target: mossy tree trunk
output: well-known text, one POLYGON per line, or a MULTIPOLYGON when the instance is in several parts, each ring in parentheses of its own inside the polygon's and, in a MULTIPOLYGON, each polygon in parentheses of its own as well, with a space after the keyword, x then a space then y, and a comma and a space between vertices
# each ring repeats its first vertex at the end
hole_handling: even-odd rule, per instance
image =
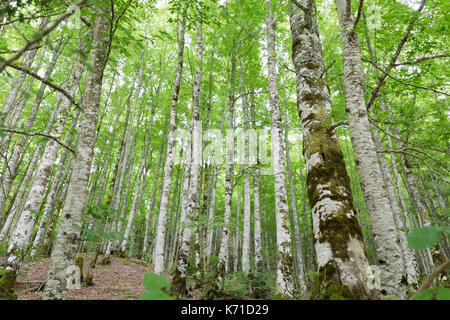
MULTIPOLYGON (((198 217, 199 211, 199 177, 200 167, 202 163, 202 126, 200 120, 200 104, 201 92, 202 70, 203 51, 202 28, 201 18, 197 25, 197 61, 194 86, 193 91, 193 108, 191 128, 191 136, 189 148, 191 148, 190 156, 187 160, 192 161, 189 173, 190 179, 187 203, 185 207, 182 207, 187 224, 181 226, 180 246, 178 252, 177 262, 175 270, 175 275, 172 281, 171 293, 177 296, 184 296, 187 294, 186 285, 186 277, 188 264, 188 260, 193 228, 192 223, 198 217)), ((199 257, 198 237, 196 240, 196 244, 194 249, 196 254, 196 264, 199 257)), ((198 12, 201 17, 201 9, 200 2, 197 3, 198 12)))
POLYGON ((296 72, 297 84, 297 103, 303 134, 303 153, 306 163, 306 180, 309 201, 312 212, 315 245, 319 270, 312 292, 311 299, 371 299, 376 291, 368 282, 371 271, 363 242, 362 231, 358 223, 357 214, 354 208, 349 178, 346 169, 344 160, 335 131, 330 129, 331 120, 328 114, 331 110, 331 100, 326 80, 322 78, 325 71, 316 17, 316 10, 314 1, 303 1, 304 9, 292 8, 290 14, 290 22, 293 40, 292 57, 296 72))

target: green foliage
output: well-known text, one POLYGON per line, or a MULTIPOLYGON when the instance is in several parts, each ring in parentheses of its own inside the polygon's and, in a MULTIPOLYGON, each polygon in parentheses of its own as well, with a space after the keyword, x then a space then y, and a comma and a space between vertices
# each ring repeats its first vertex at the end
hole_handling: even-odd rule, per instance
POLYGON ((243 272, 237 272, 223 280, 222 289, 217 291, 217 298, 224 299, 241 299, 249 297, 257 299, 269 299, 273 296, 275 285, 275 280, 272 273, 264 272, 249 272, 247 275, 243 272))
POLYGON ((450 300, 450 290, 449 288, 439 287, 435 287, 425 290, 414 297, 415 300, 450 300))
POLYGON ((140 297, 140 300, 171 300, 174 298, 166 293, 170 288, 169 281, 166 276, 157 274, 152 272, 144 274, 143 285, 147 291, 144 295, 140 297))
POLYGON ((4 241, 0 241, 0 256, 5 256, 7 252, 8 248, 8 244, 9 245, 7 241, 5 239, 4 241))
POLYGON ((439 226, 435 227, 431 226, 427 226, 429 227, 418 228, 411 231, 408 235, 408 246, 413 249, 422 249, 431 248, 440 240, 442 236, 442 232, 450 233, 450 226, 439 226))
POLYGON ((245 296, 249 294, 248 290, 249 286, 249 280, 242 271, 232 274, 232 278, 228 279, 224 279, 223 286, 222 290, 220 290, 219 294, 221 298, 233 299, 241 299, 245 296))
POLYGON ((248 275, 249 283, 249 287, 252 297, 258 299, 269 299, 273 294, 275 286, 275 282, 272 273, 264 272, 250 272, 248 275))

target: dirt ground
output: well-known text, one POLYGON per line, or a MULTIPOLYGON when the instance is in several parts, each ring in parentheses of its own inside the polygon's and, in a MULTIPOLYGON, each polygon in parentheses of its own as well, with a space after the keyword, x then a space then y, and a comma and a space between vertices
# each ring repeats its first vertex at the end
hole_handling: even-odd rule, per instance
MULTIPOLYGON (((73 300, 136 300, 146 292, 142 284, 144 273, 153 271, 153 264, 147 267, 141 264, 143 262, 136 259, 122 259, 111 255, 111 264, 107 265, 97 265, 93 272, 94 276, 92 286, 69 290, 69 294, 68 299, 73 300)), ((28 262, 23 264, 19 272, 16 290, 19 300, 39 300, 42 293, 42 291, 37 292, 36 290, 39 285, 44 282, 47 275, 47 270, 49 262, 49 258, 44 258, 38 261, 28 262)), ((86 275, 92 255, 85 255, 84 259, 83 274, 86 275)), ((100 255, 97 261, 103 259, 100 255)))

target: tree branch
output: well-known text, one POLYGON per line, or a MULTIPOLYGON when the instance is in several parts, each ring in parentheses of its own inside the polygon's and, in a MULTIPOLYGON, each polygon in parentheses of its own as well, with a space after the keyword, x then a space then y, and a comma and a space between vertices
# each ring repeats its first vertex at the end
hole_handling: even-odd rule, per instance
POLYGON ((292 0, 290 1, 300 9, 303 11, 306 11, 309 10, 300 3, 296 0, 292 0))
POLYGON ((332 124, 328 130, 329 133, 330 131, 330 133, 335 129, 340 126, 348 125, 348 121, 344 120, 345 121, 340 121, 336 123, 332 124))
MULTIPOLYGON (((67 12, 57 19, 50 27, 39 33, 37 34, 40 36, 35 36, 33 40, 28 41, 22 49, 18 51, 15 55, 6 60, 2 58, 3 62, 3 63, 0 67, 0 74, 5 68, 5 67, 17 59, 22 56, 22 54, 26 51, 33 45, 38 42, 44 37, 57 27, 60 23, 73 14, 74 11, 69 11, 71 12, 67 12)), ((75 5, 79 7, 81 6, 87 2, 87 0, 82 0, 75 5)))
POLYGON ((442 55, 438 55, 426 57, 421 58, 417 60, 416 61, 399 63, 394 65, 395 67, 403 65, 414 65, 425 61, 439 58, 443 58, 450 57, 450 54, 440 54, 442 55))
POLYGON ((320 76, 321 79, 324 75, 326 75, 329 69, 334 65, 335 61, 334 59, 329 66, 325 68, 325 69, 320 76))
POLYGON ((0 26, 3 26, 11 24, 21 20, 29 20, 41 18, 49 17, 65 13, 63 12, 59 12, 42 15, 37 16, 37 14, 42 12, 46 10, 41 10, 28 17, 18 18, 1 23, 0 22, 0 26))
MULTIPOLYGON (((0 54, 16 53, 20 51, 18 50, 13 50, 11 51, 6 51, 0 52, 0 54)), ((42 45, 40 45, 33 47, 29 48, 26 50, 24 51, 36 50, 42 47, 42 45)))
POLYGON ((413 297, 410 298, 410 300, 413 300, 418 294, 427 289, 430 287, 434 279, 441 273, 445 271, 446 271, 446 269, 450 268, 450 259, 449 259, 433 271, 425 280, 419 288, 413 297))
POLYGON ((283 66, 289 71, 293 72, 295 75, 296 71, 290 68, 285 64, 287 63, 283 63, 283 66))
MULTIPOLYGON (((390 63, 386 69, 386 71, 390 71, 391 68, 394 67, 403 46, 406 42, 412 29, 414 24, 419 17, 417 16, 412 19, 408 25, 404 33, 402 38, 398 44, 397 48, 392 58, 390 63)), ((373 103, 377 97, 381 88, 384 83, 388 73, 384 73, 378 80, 377 84, 375 88, 372 92, 371 96, 367 105, 367 109, 370 109, 373 103)), ((426 0, 422 0, 418 9, 416 13, 421 13, 425 5, 426 0)))
MULTIPOLYGON (((450 94, 440 91, 436 89, 431 88, 422 86, 418 86, 413 84, 407 83, 399 79, 398 79, 391 75, 386 71, 380 68, 377 64, 370 60, 364 59, 362 57, 362 61, 368 62, 372 64, 373 66, 384 74, 384 78, 386 78, 386 76, 402 84, 413 87, 426 90, 432 91, 436 93, 443 94, 447 96, 450 96, 450 94)), ((367 109, 369 109, 371 105, 369 104, 367 105, 367 109)), ((368 102, 371 103, 370 101, 368 102)))
POLYGON ((58 138, 54 136, 42 133, 36 132, 27 132, 19 130, 12 129, 6 128, 0 128, 0 131, 12 133, 20 134, 28 136, 40 136, 48 138, 53 140, 63 147, 75 154, 75 150, 70 147, 64 143, 58 140, 58 138))
POLYGON ((414 154, 407 152, 403 149, 397 149, 399 150, 393 149, 395 150, 377 150, 377 153, 388 153, 392 152, 395 153, 399 153, 407 155, 419 160, 423 162, 428 168, 428 169, 442 179, 442 181, 448 184, 450 184, 450 181, 449 181, 433 169, 425 160, 418 156, 414 154))
POLYGON ((354 24, 352 28, 353 31, 356 27, 360 19, 362 11, 363 5, 364 0, 360 0, 360 1, 357 14, 354 24))
POLYGON ((398 141, 404 142, 405 144, 409 144, 416 147, 424 149, 428 149, 447 154, 450 154, 449 152, 443 149, 437 148, 438 149, 427 147, 425 147, 405 140, 395 136, 387 132, 377 125, 373 119, 369 118, 370 123, 371 123, 377 128, 385 134, 390 136, 398 141))
MULTIPOLYGON (((29 75, 40 81, 50 87, 61 93, 74 105, 83 112, 82 108, 69 93, 60 87, 45 79, 41 77, 37 74, 23 67, 16 65, 12 63, 8 62, 7 65, 8 66, 20 71, 24 72, 29 75)), ((5 59, 1 58, 0 57, 0 61, 6 61, 5 59)))

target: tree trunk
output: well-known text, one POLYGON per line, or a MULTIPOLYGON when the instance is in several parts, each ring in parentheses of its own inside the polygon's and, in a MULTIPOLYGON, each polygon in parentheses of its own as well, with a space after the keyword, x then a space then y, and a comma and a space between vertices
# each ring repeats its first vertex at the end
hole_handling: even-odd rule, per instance
POLYGON ((108 45, 110 45, 107 35, 109 24, 106 16, 109 12, 108 8, 102 7, 95 20, 95 25, 93 33, 93 47, 91 61, 92 70, 88 74, 83 106, 83 118, 79 127, 79 134, 75 157, 72 163, 72 172, 58 231, 51 255, 46 284, 42 298, 46 300, 59 299, 65 299, 68 293, 67 282, 67 268, 73 264, 78 244, 80 232, 79 228, 85 203, 96 134, 96 129, 104 69, 108 59, 108 45))
POLYGON ((377 261, 381 271, 381 292, 384 298, 394 295, 401 299, 405 297, 405 288, 402 282, 402 276, 404 268, 401 257, 401 250, 397 242, 395 226, 393 214, 382 179, 382 174, 377 160, 376 149, 370 131, 370 126, 366 109, 362 85, 363 81, 362 74, 360 44, 357 34, 353 30, 354 21, 350 0, 336 0, 341 31, 341 38, 343 46, 344 74, 344 84, 346 107, 349 129, 353 147, 356 166, 358 171, 361 187, 369 215, 375 242, 377 261))
POLYGON ((346 171, 344 159, 335 131, 330 129, 330 119, 328 114, 331 110, 331 101, 326 81, 322 76, 325 71, 316 17, 316 10, 314 2, 307 2, 302 16, 295 7, 291 10, 290 21, 293 41, 292 58, 296 70, 297 86, 297 104, 303 132, 303 152, 306 164, 306 180, 313 221, 314 237, 319 273, 315 280, 311 299, 372 299, 375 290, 368 281, 371 270, 365 251, 362 234, 354 208, 349 179, 346 171))
POLYGON ((282 125, 277 82, 276 49, 275 31, 276 17, 273 17, 271 0, 266 0, 268 12, 266 17, 267 33, 268 57, 267 68, 268 66, 268 80, 269 98, 272 116, 271 123, 273 169, 274 173, 275 187, 276 232, 277 240, 277 271, 276 290, 277 294, 289 296, 293 296, 293 276, 291 244, 291 240, 289 224, 289 212, 287 196, 285 169, 285 161, 284 150, 281 138, 281 129, 282 125))
POLYGON ((187 5, 183 10, 183 15, 179 41, 178 56, 178 62, 174 85, 172 100, 170 122, 170 126, 167 145, 167 150, 164 179, 165 179, 162 194, 158 219, 155 248, 154 251, 154 272, 158 274, 162 274, 164 270, 164 247, 167 215, 169 203, 169 198, 172 181, 172 175, 174 159, 174 151, 175 135, 177 115, 178 96, 181 83, 181 78, 183 67, 183 60, 185 36, 187 5))
POLYGON ((229 97, 228 120, 226 151, 226 162, 225 185, 225 201, 224 222, 224 226, 222 232, 222 238, 220 244, 218 265, 216 266, 219 273, 219 282, 224 279, 225 274, 229 272, 228 265, 229 267, 229 253, 230 231, 230 222, 232 211, 233 178, 234 172, 234 106, 235 84, 236 62, 236 43, 233 41, 231 57, 231 68, 230 91, 229 97))
MULTIPOLYGON (((202 30, 202 21, 197 22, 197 61, 194 86, 193 91, 193 111, 192 115, 190 153, 192 161, 190 168, 189 198, 186 207, 182 209, 186 218, 188 225, 181 225, 180 235, 181 243, 178 251, 177 264, 175 269, 171 287, 171 292, 177 296, 184 296, 187 294, 186 285, 186 275, 188 264, 189 252, 193 226, 191 225, 195 218, 199 213, 198 198, 199 200, 199 170, 202 163, 202 125, 200 121, 200 104, 201 92, 202 70, 203 49, 202 30)), ((201 16, 200 1, 196 5, 201 16)), ((196 254, 198 254, 198 248, 195 248, 196 254)))

